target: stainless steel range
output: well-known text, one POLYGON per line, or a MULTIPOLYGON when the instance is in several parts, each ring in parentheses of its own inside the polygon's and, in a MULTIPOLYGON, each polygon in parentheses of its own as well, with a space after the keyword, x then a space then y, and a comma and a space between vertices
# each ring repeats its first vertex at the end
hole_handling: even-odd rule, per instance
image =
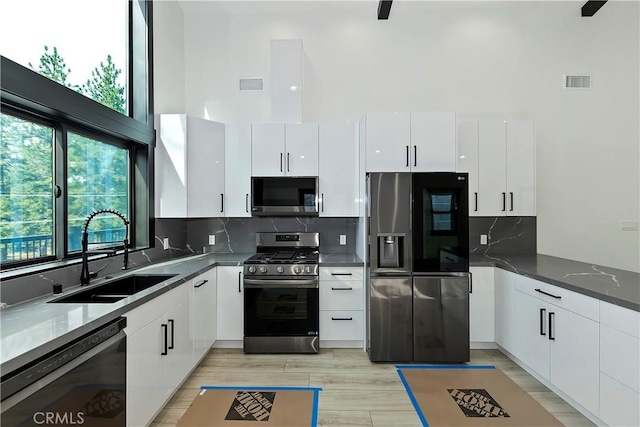
POLYGON ((319 304, 318 267, 319 233, 257 233, 257 253, 244 262, 244 353, 318 353, 319 343, 319 304))

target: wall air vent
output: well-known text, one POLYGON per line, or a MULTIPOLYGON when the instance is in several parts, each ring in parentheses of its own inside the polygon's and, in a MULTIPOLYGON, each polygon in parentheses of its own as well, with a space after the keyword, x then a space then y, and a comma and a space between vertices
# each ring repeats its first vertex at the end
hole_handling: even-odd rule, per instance
POLYGON ((239 78, 239 88, 241 91, 256 90, 263 90, 263 78, 259 77, 255 78, 239 78))
POLYGON ((564 89, 591 89, 591 75, 564 75, 564 89))

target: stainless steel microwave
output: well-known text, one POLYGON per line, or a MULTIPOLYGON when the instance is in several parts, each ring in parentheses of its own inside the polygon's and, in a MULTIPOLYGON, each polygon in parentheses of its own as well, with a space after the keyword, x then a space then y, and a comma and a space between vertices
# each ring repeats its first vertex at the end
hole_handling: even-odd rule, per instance
POLYGON ((251 211, 253 216, 318 216, 318 177, 252 177, 252 198, 251 211))

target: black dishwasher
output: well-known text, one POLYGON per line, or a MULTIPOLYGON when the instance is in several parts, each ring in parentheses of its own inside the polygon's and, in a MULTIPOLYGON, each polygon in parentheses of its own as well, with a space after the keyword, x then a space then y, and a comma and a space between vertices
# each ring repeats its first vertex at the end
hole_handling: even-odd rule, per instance
POLYGON ((0 424, 7 426, 55 426, 84 425, 94 427, 106 426, 123 427, 126 423, 126 336, 123 330, 126 326, 126 318, 119 318, 49 353, 18 370, 2 376, 0 392, 2 402, 1 407, 0 424))

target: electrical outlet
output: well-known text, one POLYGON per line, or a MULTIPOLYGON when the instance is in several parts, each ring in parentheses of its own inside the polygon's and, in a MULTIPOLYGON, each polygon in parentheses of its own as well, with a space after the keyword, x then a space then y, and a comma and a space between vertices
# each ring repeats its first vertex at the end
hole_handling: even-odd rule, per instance
POLYGON ((620 230, 623 231, 638 231, 639 229, 639 222, 637 221, 620 221, 620 230))
POLYGON ((482 234, 480 236, 480 244, 483 245, 487 245, 488 243, 488 235, 482 234))
POLYGON ((164 250, 168 250, 170 248, 169 243, 169 238, 167 237, 166 236, 163 240, 163 248, 164 250))
POLYGON ((346 235, 340 235, 339 240, 339 244, 342 245, 346 245, 347 243, 346 235))
POLYGON ((215 245, 215 235, 210 234, 208 237, 208 244, 211 245, 215 245))

